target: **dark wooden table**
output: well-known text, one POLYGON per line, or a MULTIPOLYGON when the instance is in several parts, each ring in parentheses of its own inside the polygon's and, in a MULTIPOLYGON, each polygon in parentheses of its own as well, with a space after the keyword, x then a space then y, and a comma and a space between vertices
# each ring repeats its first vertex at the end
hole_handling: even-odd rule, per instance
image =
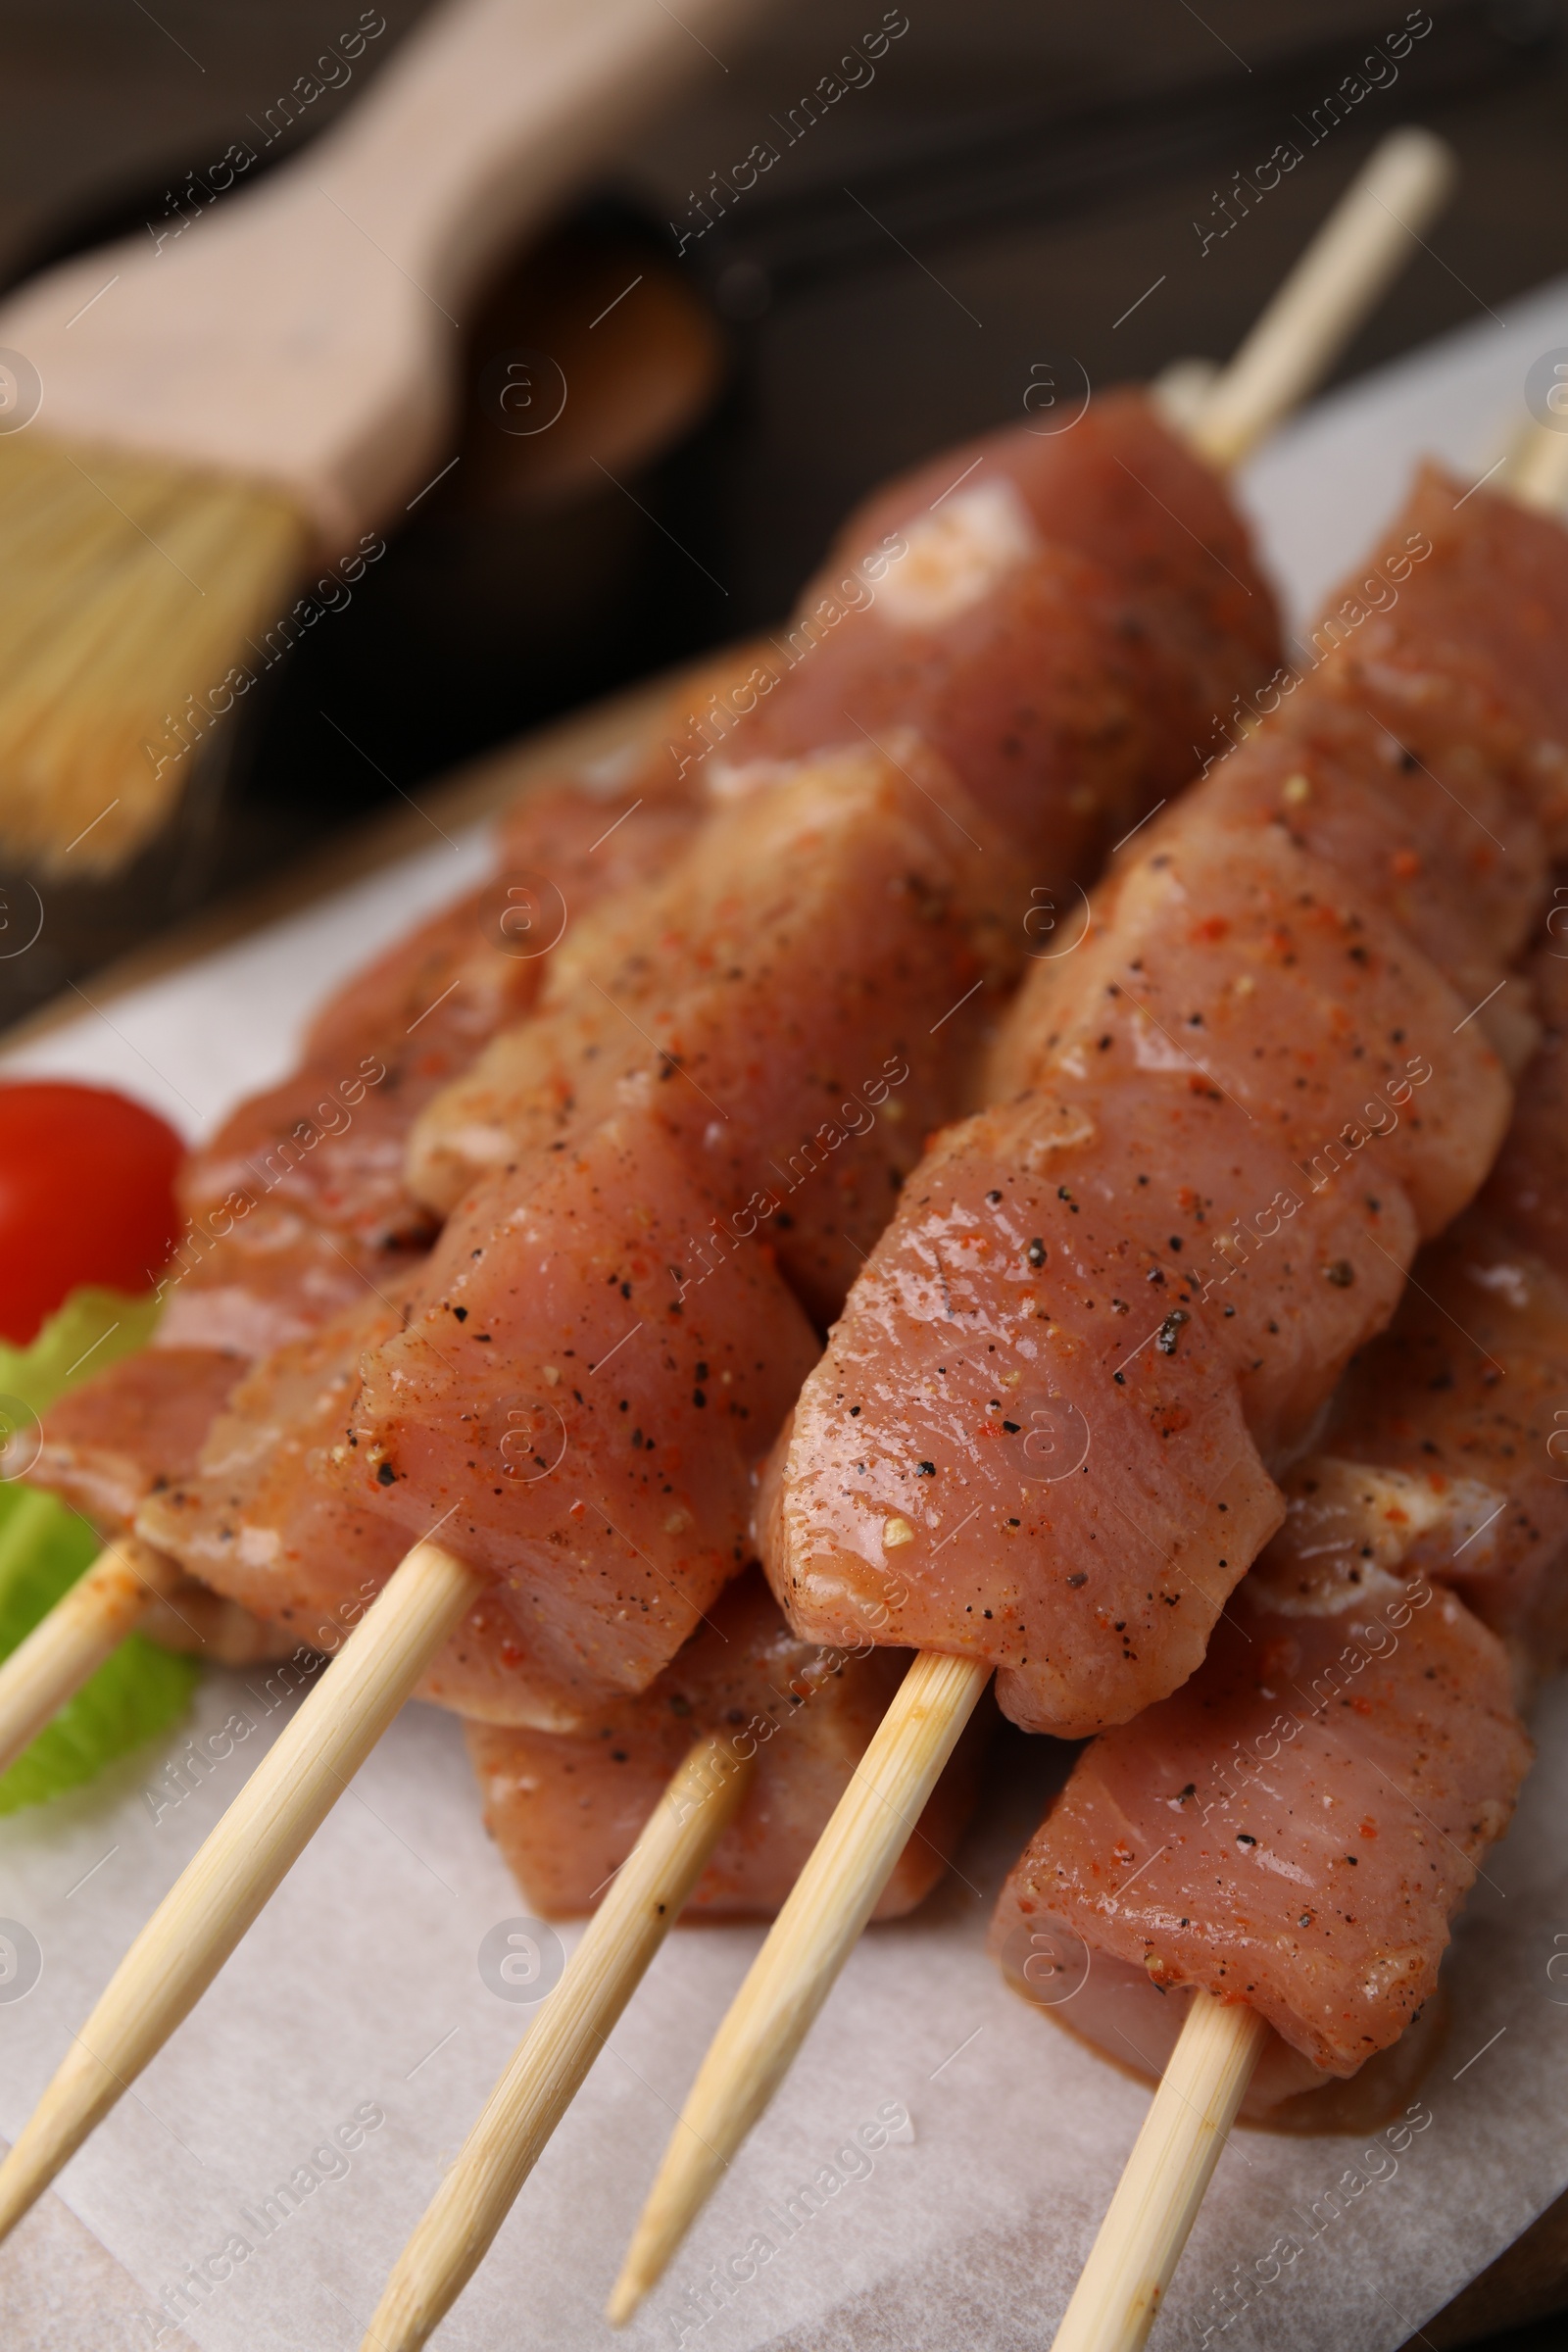
MULTIPOLYGON (((907 29, 886 48, 873 78, 790 136, 800 100, 884 14, 868 0, 798 0, 712 58, 695 61, 690 91, 627 149, 612 191, 620 211, 675 256, 727 340, 723 392, 646 484, 651 513, 679 512, 695 570, 673 595, 652 518, 602 538, 603 575, 584 579, 585 611, 618 611, 569 690, 602 694, 677 656, 764 624, 786 606, 847 504, 894 466, 1018 412, 1035 364, 1070 354, 1097 383, 1152 373, 1173 357, 1228 354, 1375 137, 1404 119, 1431 122, 1460 152, 1461 199, 1339 370, 1349 377, 1568 270, 1568 58, 1554 5, 1432 6, 1432 26, 1400 68, 1326 128, 1319 106, 1406 16, 1392 0, 1272 0, 1266 17, 1241 0, 1206 0, 1201 15, 1166 0, 1102 0, 1094 10, 1004 0, 908 0, 907 29), (681 248, 699 194, 763 140, 779 152, 758 189, 681 248), (1221 238, 1222 194, 1287 136, 1302 145, 1303 165, 1221 238), (648 580, 679 634, 650 629, 648 580)), ((161 0, 156 16, 119 0, 0 8, 0 279, 153 212, 260 118, 360 12, 345 0, 283 0, 243 12, 212 0, 161 0)), ((367 822, 368 794, 283 729, 260 746, 231 858, 215 868, 216 903, 191 925, 149 944, 103 988, 178 961, 411 846, 424 825, 396 803, 367 822), (272 876, 241 899, 221 895, 225 878, 273 864, 272 876)), ((14 2352, 94 2352, 141 2304, 136 2287, 52 2196, 0 2254, 0 2281, 14 2352)), ((1414 2340, 1436 2348, 1487 2342, 1497 2352, 1543 2352, 1563 2342, 1568 2292, 1568 2196, 1414 2340)), ((488 760, 425 806, 477 814, 581 732, 488 760)), ((285 153, 353 100, 419 11, 408 0, 379 0, 385 23, 344 90, 316 100, 276 145, 285 153)), ((485 720, 496 740, 560 706, 519 646, 516 696, 485 720)), ((377 745, 400 785, 481 746, 463 739, 410 766, 399 749, 411 736, 401 706, 377 745)), ((394 686, 370 634, 356 691, 390 712, 394 686)), ((452 709, 439 662, 428 663, 430 710, 452 709)))

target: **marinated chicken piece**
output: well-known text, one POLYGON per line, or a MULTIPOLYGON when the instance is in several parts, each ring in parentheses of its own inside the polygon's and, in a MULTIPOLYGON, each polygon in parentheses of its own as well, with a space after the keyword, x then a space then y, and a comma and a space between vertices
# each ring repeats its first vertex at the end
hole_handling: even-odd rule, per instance
POLYGON ((1489 1843, 1504 1832, 1530 1748, 1513 1709, 1568 1653, 1568 1241, 1539 1209, 1565 1145, 1559 1020, 1565 994, 1549 943, 1530 966, 1547 1021, 1486 1196, 1421 1255, 1393 1325, 1354 1358, 1311 1453, 1288 1474, 1286 1522, 1233 1600, 1202 1668, 1172 1697, 1092 1744, 1007 1885, 994 1925, 993 1948, 1012 1979, 1112 2057, 1158 2073, 1186 2010, 1178 1990, 1194 1983, 1251 2001, 1275 2026, 1244 2112, 1274 2115, 1327 2075, 1349 2076, 1372 2051, 1368 2093, 1385 2068, 1408 2080, 1422 2055, 1411 2024, 1430 2000, 1452 1922, 1489 1843))
POLYGON ((647 1109, 606 1122, 573 1150, 542 1154, 532 1181, 504 1200, 481 1194, 453 1220, 443 1291, 423 1277, 266 1360, 238 1390, 211 1435, 197 1475, 148 1498, 137 1531, 206 1584, 313 1640, 318 1617, 367 1602, 416 1538, 430 1533, 496 1582, 435 1663, 422 1693, 480 1718, 567 1729, 611 1691, 642 1689, 696 1628, 714 1596, 750 1556, 751 1463, 769 1442, 816 1350, 813 1335, 762 1244, 739 1241, 707 1284, 680 1271, 681 1252, 717 1205, 647 1109))
POLYGON ((1221 478, 1172 434, 1144 394, 1122 389, 1096 400, 1070 432, 1053 435, 1016 425, 945 452, 873 495, 851 518, 785 633, 761 647, 748 686, 694 721, 677 755, 731 772, 751 761, 789 759, 864 732, 913 725, 952 765, 971 796, 1024 855, 1046 860, 1041 881, 1090 880, 1113 839, 1191 778, 1195 753, 1220 713, 1263 684, 1280 661, 1275 605, 1221 478))
POLYGON ((572 923, 600 900, 662 875, 684 849, 706 810, 701 796, 691 791, 627 794, 614 779, 619 761, 612 756, 568 780, 529 787, 496 822, 496 871, 488 881, 401 939, 338 990, 315 1017, 305 1039, 304 1058, 316 1064, 351 1060, 355 1052, 433 1017, 429 1008, 457 983, 458 1005, 442 1009, 442 1033, 471 1053, 527 1004, 572 923))
POLYGON ((179 1190, 188 1221, 158 1344, 225 1348, 254 1357, 310 1330, 377 1286, 394 1284, 427 1250, 439 1222, 406 1186, 404 1162, 409 1132, 423 1107, 501 1031, 528 1014, 568 931, 597 903, 658 873, 678 852, 698 820, 695 795, 626 798, 563 785, 529 795, 504 826, 500 873, 416 929, 339 990, 311 1026, 302 1066, 276 1086, 242 1104, 186 1165, 179 1190))
POLYGON ((787 1275, 810 1309, 825 1321, 837 1308, 931 1127, 953 1114, 1019 957, 1017 865, 938 763, 911 738, 880 754, 867 746, 807 761, 716 815, 661 889, 608 905, 565 949, 535 1019, 500 1037, 416 1126, 409 1151, 414 1181, 424 1198, 449 1212, 470 1186, 523 1154, 582 1131, 628 1100, 650 1100, 723 1200, 765 1227, 787 1275))
POLYGON ((193 1472, 213 1420, 246 1368, 242 1357, 213 1349, 144 1348, 120 1360, 95 1379, 68 1392, 47 1411, 41 1435, 41 1450, 28 1480, 57 1494, 106 1535, 128 1529, 142 1500, 160 1487, 193 1472))
POLYGON ((368 1299, 319 1329, 272 1352, 237 1382, 211 1423, 197 1461, 148 1494, 137 1515, 137 1533, 210 1590, 227 1595, 315 1648, 332 1648, 334 1621, 364 1610, 408 1546, 357 1507, 347 1478, 334 1472, 333 1452, 345 1454, 347 1417, 363 1348, 400 1326, 400 1304, 391 1297, 368 1299))
MULTIPOLYGON (((215 1351, 146 1348, 118 1362, 95 1382, 66 1394, 50 1410, 31 1481, 54 1492, 106 1535, 124 1535, 143 1500, 164 1485, 192 1474, 212 1424, 245 1367, 239 1358, 215 1351)), ((210 1662, 239 1667, 282 1655, 296 1641, 233 1602, 187 1579, 153 1603, 137 1630, 167 1648, 191 1652, 210 1662)))
POLYGON ((1190 1985, 1250 2002, 1274 2028, 1242 2112, 1258 2117, 1395 2043, 1431 1999, 1450 1926, 1489 1844, 1504 1832, 1532 1750, 1513 1706, 1507 1653, 1452 1592, 1371 1566, 1355 1578, 1319 1576, 1303 1597, 1286 1546, 1279 1564, 1263 1563, 1236 1596, 1198 1675, 1136 1721, 1100 1736, 1079 1758, 1065 1788, 1008 1879, 992 1925, 992 1951, 1024 1991, 1039 1994, 1047 1971, 1064 1995, 1051 2012, 1123 2063, 1157 2072, 1177 2037, 1190 1985))
MULTIPOLYGON (((1424 544, 1422 596, 1383 616, 1376 663, 1353 636, 1297 690, 1291 709, 1233 753, 1112 873, 1078 953, 1035 969, 1007 1020, 992 1065, 1002 1104, 944 1134, 912 1177, 803 1396, 769 1483, 763 1553, 786 1615, 808 1637, 855 1620, 888 1642, 972 1654, 998 1667, 1001 1704, 1026 1728, 1076 1737, 1133 1717, 1194 1673, 1229 1592, 1279 1523, 1285 1504, 1274 1477, 1306 1443, 1349 1355, 1388 1323, 1416 1245, 1456 1215, 1484 1181, 1509 1115, 1504 1066, 1454 980, 1502 975, 1543 894, 1563 754, 1536 732, 1545 708, 1530 664, 1512 701, 1506 647, 1547 589, 1568 621, 1568 540, 1554 523, 1506 508, 1430 534, 1401 516, 1383 554, 1424 544), (1378 712, 1399 703, 1434 801, 1487 784, 1488 837, 1529 882, 1519 889, 1446 815, 1408 856, 1410 749, 1378 712), (1421 601, 1454 620, 1474 604, 1495 660, 1442 677, 1408 636, 1421 601), (1424 953, 1401 920, 1428 891, 1424 953), (1464 921, 1444 923, 1474 881, 1464 921)), ((1410 514, 1430 514, 1431 479, 1410 514)))
POLYGON ((1274 1145, 1260 1142, 1226 1098, 1178 1086, 1167 1101, 1124 1084, 1043 1143, 1037 1100, 966 1123, 936 1146, 804 1390, 766 1495, 763 1556, 797 1629, 825 1640, 827 1624, 860 1623, 886 1642, 976 1654, 1000 1667, 1000 1702, 1024 1728, 1076 1738, 1134 1713, 1195 1670, 1227 1594, 1278 1523, 1283 1506, 1249 1425, 1248 1405, 1292 1406, 1297 1432, 1372 1319, 1392 1314, 1415 1241, 1413 1216, 1395 1187, 1331 1186, 1316 1198, 1274 1145), (1263 1229, 1216 1259, 1209 1245, 1233 1227, 1236 1197, 1254 1202, 1263 1229), (1205 1285, 1223 1268, 1213 1313, 1203 1312, 1205 1285))
MULTIPOLYGON (((641 1695, 612 1701, 588 1717, 572 1737, 470 1723, 467 1739, 489 1827, 527 1902, 551 1918, 591 1911, 624 1859, 692 1741, 704 1731, 721 1732, 739 1757, 758 1760, 751 1788, 704 1871, 682 1916, 719 1918, 769 1915, 786 1897, 851 1777, 908 1664, 906 1655, 874 1648, 821 1650, 790 1634, 755 1566, 733 1582, 714 1603, 708 1621, 641 1695)), ((945 1772, 872 1916, 901 1917, 920 1902, 942 1877, 971 1811, 989 1720, 977 1718, 945 1772)))
POLYGON ((1390 1507, 1423 1530, 1409 1556, 1456 1590, 1487 1624, 1521 1650, 1521 1664, 1531 1676, 1554 1672, 1568 1653, 1568 1594, 1562 1574, 1568 1531, 1568 1280, 1518 1244, 1497 1219, 1477 1209, 1422 1253, 1394 1326, 1350 1366, 1313 1456, 1294 1474, 1292 1505, 1308 1509, 1321 1489, 1326 1462, 1397 1482, 1390 1507))
POLYGON ((995 1096, 1006 1102, 1025 1089, 1089 1104, 1100 1090, 1134 1079, 1148 1095, 1219 1093, 1259 1139, 1278 1143, 1309 1182, 1335 1164, 1348 1128, 1375 1136, 1378 1167, 1408 1197, 1424 1234, 1440 1230, 1475 1194, 1502 1138, 1510 1097, 1494 1048, 1445 975, 1351 879, 1297 846, 1278 825, 1240 833, 1211 820, 1200 794, 1106 891, 1100 922, 1061 978, 1046 989, 1026 987, 993 1062, 995 1096))
MULTIPOLYGON (((1329 600, 1311 640, 1318 655, 1334 651, 1312 682, 1354 707, 1377 710, 1396 734, 1417 742, 1429 723, 1446 745, 1491 744, 1490 759, 1507 758, 1510 744, 1530 774, 1533 801, 1555 859, 1568 858, 1568 676, 1561 659, 1563 573, 1568 555, 1559 521, 1488 492, 1471 498, 1440 466, 1422 466, 1405 506, 1364 573, 1352 573, 1329 600)), ((1468 780, 1482 781, 1488 760, 1468 761, 1468 780)), ((1485 849, 1475 844, 1479 871, 1489 867, 1485 849)))
MULTIPOLYGON (((1506 744, 1493 766, 1459 760, 1452 746, 1446 761, 1429 726, 1397 739, 1384 723, 1325 693, 1302 692, 1205 780, 1205 805, 1211 826, 1208 853, 1223 858, 1225 837, 1240 837, 1250 851, 1293 847, 1340 874, 1352 877, 1361 903, 1392 921, 1472 1004, 1492 999, 1478 1018, 1515 1070, 1535 1048, 1537 1033, 1517 980, 1499 1001, 1498 986, 1525 949, 1545 882, 1545 837, 1537 806, 1537 760, 1514 744, 1506 744), (1466 807, 1435 788, 1434 763, 1463 774, 1466 807), (1500 1032, 1494 1028, 1504 1004, 1522 1002, 1500 1032)), ((1145 867, 1184 829, 1176 812, 1140 837, 1145 867)), ((1024 1082, 1014 1055, 1040 1054, 1041 1038, 1025 1041, 1021 1027, 1006 1068, 997 1067, 996 1082, 1024 1082)))

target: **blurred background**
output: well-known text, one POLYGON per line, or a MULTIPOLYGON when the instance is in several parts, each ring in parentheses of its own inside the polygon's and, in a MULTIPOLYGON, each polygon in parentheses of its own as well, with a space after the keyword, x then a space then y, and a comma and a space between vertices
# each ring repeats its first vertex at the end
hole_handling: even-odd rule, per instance
MULTIPOLYGON (((57 893, 36 952, 0 964, 0 1028, 172 922, 292 864, 467 760, 567 710, 779 620, 857 496, 934 447, 1187 356, 1224 360, 1377 140, 1404 121, 1430 124, 1458 151, 1463 192, 1341 362, 1344 381, 1568 270, 1568 41, 1555 0, 798 0, 758 14, 716 53, 695 38, 686 88, 553 223, 511 255, 462 324, 465 396, 451 462, 337 612, 307 635, 223 737, 177 832, 134 872, 74 906, 57 893), (1401 27, 1416 33, 1407 56, 1331 122, 1327 97, 1401 27), (864 77, 813 113, 804 104, 853 44, 881 50, 864 77), (1285 141, 1304 159, 1259 202, 1245 180, 1285 141), (776 160, 736 193, 760 145, 776 160)), ((395 0, 0 0, 0 288, 113 236, 168 236, 202 210, 232 142, 257 152, 252 177, 299 152, 358 103, 421 11, 395 0), (356 25, 368 35, 345 82, 295 108, 282 103, 319 54, 356 25)), ((1467 2343, 1486 2328, 1492 2286, 1483 2276, 1419 2343, 1467 2343)), ((1565 2223, 1556 2208, 1532 2231, 1544 2306, 1560 2299, 1565 2223)), ((1543 2352, 1565 2339, 1553 2319, 1494 2345, 1543 2352)))
MULTIPOLYGON (((1093 9, 1008 0, 799 0, 757 17, 717 54, 695 38, 686 89, 573 204, 549 236, 512 255, 463 327, 466 393, 457 457, 338 612, 280 663, 270 698, 216 748, 220 772, 133 887, 53 917, 37 953, 0 967, 0 1019, 11 1019, 160 924, 292 859, 324 836, 559 711, 779 618, 857 494, 927 450, 1090 382, 1148 375, 1181 355, 1225 358, 1372 144, 1402 120, 1432 124, 1459 151, 1464 192, 1341 365, 1350 376, 1568 269, 1568 213, 1560 202, 1568 52, 1553 0, 1402 8, 1397 1, 1102 0, 1093 9), (1390 32, 1426 26, 1396 71, 1332 122, 1323 102, 1390 32), (848 48, 887 29, 875 70, 811 118, 801 104, 848 48), (1237 186, 1285 140, 1305 159, 1261 202, 1237 186), (737 196, 733 174, 761 141, 778 159, 737 196)), ((167 235, 205 204, 209 176, 235 140, 270 168, 352 109, 420 12, 406 1, 245 0, 10 0, 0 12, 0 280, 122 233, 167 235), (321 49, 356 24, 374 27, 346 82, 287 114, 277 103, 321 49)))

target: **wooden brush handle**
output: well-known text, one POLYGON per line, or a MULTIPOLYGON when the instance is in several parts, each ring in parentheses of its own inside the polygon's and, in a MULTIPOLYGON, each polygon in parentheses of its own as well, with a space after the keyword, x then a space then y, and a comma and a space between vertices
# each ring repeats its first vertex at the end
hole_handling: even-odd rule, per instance
POLYGON ((416 29, 343 122, 254 187, 240 180, 188 225, 162 226, 55 269, 0 306, 0 346, 21 352, 39 374, 43 402, 29 430, 42 437, 141 453, 193 471, 231 474, 278 485, 300 507, 327 557, 349 552, 360 532, 397 518, 438 468, 450 429, 465 305, 497 253, 604 159, 618 152, 632 123, 689 73, 719 74, 710 41, 723 44, 760 0, 683 0, 678 18, 657 0, 454 0, 416 29))
MULTIPOLYGON (((372 91, 332 135, 292 166, 370 229, 384 257, 455 312, 524 222, 547 207, 583 168, 616 151, 633 122, 704 59, 701 45, 644 0, 458 0, 417 26, 380 74, 372 91)), ((682 15, 698 24, 734 12, 707 1, 682 15)))

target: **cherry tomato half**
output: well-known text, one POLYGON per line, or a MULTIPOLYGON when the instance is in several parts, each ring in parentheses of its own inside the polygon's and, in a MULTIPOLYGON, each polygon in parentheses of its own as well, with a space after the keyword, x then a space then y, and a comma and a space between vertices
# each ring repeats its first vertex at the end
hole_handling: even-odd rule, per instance
POLYGON ((180 1138, 159 1115, 116 1092, 65 1081, 0 1083, 0 1336, 24 1346, 74 1288, 91 1282, 140 1296, 167 1259, 180 1227, 172 1181, 184 1150, 180 1138))

